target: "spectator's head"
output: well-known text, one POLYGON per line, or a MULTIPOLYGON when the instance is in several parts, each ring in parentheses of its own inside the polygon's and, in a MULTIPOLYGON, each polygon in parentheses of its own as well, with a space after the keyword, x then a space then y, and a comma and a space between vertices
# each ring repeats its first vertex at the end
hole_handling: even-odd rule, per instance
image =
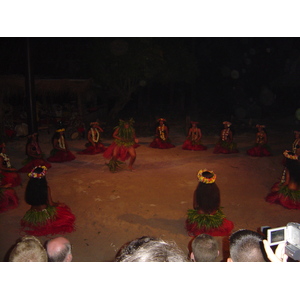
POLYGON ((214 212, 219 208, 220 204, 220 191, 218 187, 215 182, 216 178, 216 174, 212 171, 205 169, 201 169, 203 170, 199 170, 197 177, 198 177, 199 183, 194 194, 194 209, 203 211, 202 213, 210 214, 214 212))
POLYGON ((266 260, 264 256, 262 240, 264 240, 262 236, 256 232, 249 230, 243 229, 237 231, 231 235, 229 242, 230 242, 229 248, 230 256, 227 260, 229 262, 265 262, 266 260))
POLYGON ((45 246, 47 251, 48 259, 49 262, 71 262, 73 257, 72 258, 71 245, 70 243, 66 238, 62 237, 58 237, 47 241, 45 246))
POLYGON ((192 242, 192 251, 190 256, 192 261, 199 262, 215 262, 217 257, 218 257, 219 253, 217 240, 212 236, 207 234, 199 234, 192 242))
POLYGON ((116 262, 187 262, 187 258, 181 249, 173 242, 166 242, 160 239, 146 236, 139 238, 134 240, 126 244, 121 248, 116 257, 116 262))
POLYGON ((20 240, 22 241, 18 242, 11 252, 9 258, 9 262, 48 262, 46 250, 45 249, 37 238, 33 236, 25 236, 20 240))

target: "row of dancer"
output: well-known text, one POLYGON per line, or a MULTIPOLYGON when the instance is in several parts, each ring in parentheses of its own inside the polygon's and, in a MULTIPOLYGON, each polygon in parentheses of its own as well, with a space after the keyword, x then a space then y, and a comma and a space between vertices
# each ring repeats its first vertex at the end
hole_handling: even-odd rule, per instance
MULTIPOLYGON (((108 165, 111 170, 115 170, 126 160, 130 157, 129 169, 133 170, 133 164, 136 158, 135 148, 139 147, 133 126, 134 122, 132 118, 128 121, 120 120, 119 125, 114 128, 113 136, 114 141, 107 149, 101 141, 101 134, 103 131, 98 122, 91 122, 88 134, 88 141, 84 150, 76 153, 81 155, 86 154, 92 155, 102 153, 105 158, 110 159, 108 165)), ((27 157, 23 162, 24 166, 17 171, 27 174, 34 166, 43 165, 51 169, 51 163, 56 162, 56 163, 74 160, 76 157, 69 149, 68 143, 64 134, 64 128, 62 127, 57 129, 52 138, 52 144, 53 148, 49 156, 46 161, 39 145, 37 132, 29 135, 26 146, 26 153, 27 157)), ((231 129, 231 123, 224 120, 219 140, 216 144, 213 153, 222 153, 226 154, 238 152, 236 143, 233 140, 233 133, 231 129)), ((164 118, 159 118, 155 136, 149 146, 153 148, 166 149, 175 147, 171 142, 169 135, 169 127, 164 118)), ((271 151, 267 141, 267 136, 264 125, 257 125, 257 133, 254 147, 247 150, 247 154, 254 156, 271 156, 271 151)), ((201 143, 202 135, 201 129, 197 126, 198 122, 192 122, 186 139, 181 148, 185 150, 199 151, 208 149, 201 143)), ((293 144, 293 150, 299 157, 300 147, 300 132, 295 130, 295 140, 293 144)), ((0 158, 3 162, 1 168, 4 172, 7 155, 1 150, 0 158)), ((10 172, 14 171, 10 167, 10 172)))

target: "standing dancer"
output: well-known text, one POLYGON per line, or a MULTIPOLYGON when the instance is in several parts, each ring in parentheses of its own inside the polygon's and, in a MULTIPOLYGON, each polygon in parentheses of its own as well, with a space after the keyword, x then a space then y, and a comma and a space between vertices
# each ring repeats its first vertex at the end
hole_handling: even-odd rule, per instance
POLYGON ((176 146, 172 144, 170 139, 169 136, 169 128, 166 122, 166 119, 162 118, 159 118, 157 121, 156 131, 154 140, 150 143, 149 147, 163 149, 167 149, 175 147, 176 146))
POLYGON ((296 130, 295 132, 294 130, 295 139, 292 145, 292 150, 298 157, 299 160, 300 154, 300 131, 296 130))
POLYGON ((206 150, 207 148, 207 147, 201 144, 202 133, 200 128, 197 126, 198 122, 193 122, 192 120, 191 125, 191 126, 189 130, 188 135, 182 147, 183 150, 192 150, 197 151, 206 150))
POLYGON ((104 130, 100 127, 98 122, 91 122, 90 124, 90 128, 88 132, 88 143, 86 143, 86 149, 85 149, 81 151, 77 152, 77 154, 82 154, 93 155, 101 153, 105 151, 107 149, 106 148, 101 142, 100 133, 104 132, 102 131, 104 130))
POLYGON ((51 168, 51 164, 45 160, 43 158, 43 154, 39 145, 38 138, 38 134, 36 133, 32 133, 34 134, 28 135, 28 137, 26 147, 26 151, 27 159, 25 159, 23 163, 25 164, 22 168, 17 171, 22 173, 26 173, 30 172, 34 167, 41 165, 43 165, 47 167, 47 169, 51 168))
POLYGON ((51 151, 50 156, 47 160, 51 162, 59 163, 62 162, 71 161, 75 159, 76 157, 71 153, 73 152, 69 151, 68 145, 64 134, 65 130, 64 128, 60 128, 58 129, 57 129, 52 138, 52 142, 53 148, 51 151))
POLYGON ((227 220, 221 209, 220 204, 220 191, 218 187, 215 182, 216 178, 216 174, 212 171, 208 171, 207 168, 199 171, 197 176, 199 181, 197 188, 194 194, 193 209, 188 210, 186 224, 186 228, 190 236, 197 236, 204 233, 214 236, 224 236, 229 235, 232 230, 234 226, 233 222, 227 220))
POLYGON ((9 157, 6 153, 6 147, 5 143, 1 143, 0 146, 0 175, 1 173, 3 177, 2 180, 2 185, 7 185, 8 183, 10 187, 15 187, 20 185, 21 183, 21 178, 16 169, 11 166, 10 158, 9 157))
POLYGON ((230 127, 232 125, 230 122, 226 121, 223 122, 224 129, 222 129, 220 134, 220 138, 218 142, 215 146, 213 153, 217 154, 220 153, 227 154, 234 153, 238 153, 237 147, 236 143, 233 142, 233 133, 230 127))
POLYGON ((46 176, 47 167, 43 166, 37 166, 28 175, 30 178, 27 185, 25 195, 25 200, 27 204, 31 205, 31 207, 24 216, 21 221, 22 230, 28 234, 37 236, 61 234, 65 233, 69 233, 75 230, 74 225, 75 221, 75 217, 68 206, 62 203, 56 203, 52 201, 50 188, 47 183, 46 176))
POLYGON ((267 134, 265 130, 265 125, 261 125, 257 124, 256 126, 257 130, 255 144, 252 148, 247 150, 247 154, 251 156, 256 156, 260 157, 265 156, 271 156, 271 151, 269 146, 267 143, 268 139, 267 138, 267 134))
POLYGON ((113 136, 114 140, 110 146, 106 150, 103 154, 103 157, 111 160, 107 164, 110 170, 110 171, 114 172, 120 169, 122 164, 129 158, 130 158, 128 169, 133 171, 133 165, 136 159, 136 153, 135 148, 139 147, 138 143, 138 139, 136 138, 135 129, 133 128, 134 120, 131 118, 129 121, 119 120, 119 125, 114 128, 113 136))
POLYGON ((297 155, 290 151, 286 150, 283 154, 285 158, 284 166, 285 166, 281 180, 281 181, 275 183, 271 189, 271 192, 266 196, 266 201, 270 203, 279 204, 286 208, 291 209, 300 209, 300 162, 297 155))

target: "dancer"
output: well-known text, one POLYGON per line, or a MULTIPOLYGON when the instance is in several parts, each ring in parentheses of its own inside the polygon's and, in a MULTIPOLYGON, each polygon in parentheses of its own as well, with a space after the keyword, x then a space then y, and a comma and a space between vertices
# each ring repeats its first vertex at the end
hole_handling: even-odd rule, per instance
POLYGON ((252 148, 247 150, 247 154, 251 156, 256 156, 260 157, 267 156, 271 156, 271 152, 270 147, 267 143, 267 134, 265 130, 265 125, 263 125, 257 124, 256 126, 257 130, 255 144, 252 148))
POLYGON ((91 122, 90 124, 90 128, 88 132, 88 143, 86 143, 86 149, 85 149, 76 153, 81 154, 93 155, 101 153, 105 151, 107 149, 106 148, 101 142, 100 135, 103 131, 104 130, 100 127, 98 122, 91 122))
POLYGON ((222 129, 220 134, 220 138, 218 142, 215 146, 213 153, 217 154, 220 153, 227 154, 234 153, 238 153, 237 147, 236 143, 233 142, 233 133, 230 127, 232 125, 230 122, 226 121, 223 122, 224 129, 222 129))
POLYGON ((2 185, 5 185, 10 184, 10 187, 15 187, 20 185, 21 183, 21 178, 16 169, 11 166, 10 158, 9 157, 6 153, 6 147, 5 143, 1 143, 0 146, 0 175, 1 173, 3 177, 2 180, 2 185))
POLYGON ((299 160, 300 154, 300 131, 296 130, 294 131, 295 139, 292 145, 292 150, 298 157, 299 160))
POLYGON ((27 204, 31 205, 31 207, 22 218, 21 223, 22 230, 28 234, 38 236, 61 234, 73 232, 75 229, 74 225, 75 221, 75 217, 68 206, 62 203, 56 203, 52 201, 51 192, 50 188, 47 183, 46 176, 47 168, 44 166, 37 166, 28 175, 30 178, 27 185, 25 195, 25 200, 27 204))
POLYGON ((51 168, 51 164, 45 160, 43 158, 43 154, 39 145, 38 138, 38 133, 34 133, 30 135, 28 135, 28 137, 26 147, 26 151, 27 159, 25 159, 23 163, 24 165, 20 170, 19 168, 18 172, 25 173, 27 173, 31 171, 34 167, 41 165, 43 165, 47 167, 47 169, 51 168))
POLYGON ((207 148, 207 147, 201 144, 202 133, 200 128, 197 126, 198 122, 191 121, 191 126, 189 130, 188 135, 182 147, 183 150, 192 150, 197 151, 206 150, 207 148))
POLYGON ((138 143, 138 139, 136 137, 135 130, 133 127, 134 121, 132 118, 129 120, 119 120, 119 125, 114 128, 113 136, 114 140, 110 146, 106 150, 103 154, 103 157, 111 160, 107 164, 111 172, 115 172, 121 169, 121 165, 129 158, 130 158, 128 169, 133 172, 133 165, 136 159, 136 153, 135 148, 139 147, 138 143))
POLYGON ((218 187, 215 182, 216 178, 216 174, 212 171, 208 171, 207 169, 203 169, 199 171, 197 176, 199 181, 197 188, 194 194, 194 198, 193 209, 188 210, 187 215, 186 226, 189 236, 197 236, 203 233, 208 234, 212 236, 224 236, 229 235, 232 230, 234 226, 233 222, 227 220, 221 209, 220 204, 220 192, 218 187))
POLYGON ((53 148, 51 151, 50 156, 47 160, 51 162, 59 163, 62 162, 71 161, 75 159, 76 157, 71 153, 73 152, 69 151, 68 145, 64 134, 65 130, 64 128, 60 128, 58 129, 57 129, 52 138, 52 142, 53 148))
POLYGON ((266 196, 266 201, 270 203, 279 204, 286 208, 291 209, 300 209, 300 162, 297 155, 291 151, 285 150, 283 154, 285 158, 285 163, 284 161, 285 168, 280 182, 276 182, 271 189, 271 192, 266 196))
POLYGON ((172 144, 170 139, 169 136, 169 128, 164 118, 159 118, 157 121, 156 132, 154 140, 150 143, 149 147, 163 149, 167 149, 175 147, 176 146, 172 144))
POLYGON ((19 204, 19 200, 13 188, 11 188, 11 183, 3 185, 2 182, 3 175, 1 173, 0 176, 0 213, 4 212, 8 210, 16 208, 19 204))

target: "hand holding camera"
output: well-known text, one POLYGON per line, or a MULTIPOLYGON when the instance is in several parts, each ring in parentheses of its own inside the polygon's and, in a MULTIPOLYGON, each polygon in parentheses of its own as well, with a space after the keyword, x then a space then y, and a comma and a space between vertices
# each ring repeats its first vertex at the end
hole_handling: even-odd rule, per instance
POLYGON ((276 228, 268 229, 264 226, 264 229, 267 229, 267 240, 264 240, 263 242, 266 253, 271 262, 286 262, 289 257, 295 260, 300 260, 300 224, 293 222, 289 222, 286 227, 280 227, 276 228), (270 246, 275 246, 273 245, 278 245, 274 253, 270 246))
POLYGON ((285 244, 283 243, 279 244, 276 249, 274 253, 267 240, 263 240, 264 248, 268 258, 271 262, 287 262, 288 257, 285 253, 285 244))

